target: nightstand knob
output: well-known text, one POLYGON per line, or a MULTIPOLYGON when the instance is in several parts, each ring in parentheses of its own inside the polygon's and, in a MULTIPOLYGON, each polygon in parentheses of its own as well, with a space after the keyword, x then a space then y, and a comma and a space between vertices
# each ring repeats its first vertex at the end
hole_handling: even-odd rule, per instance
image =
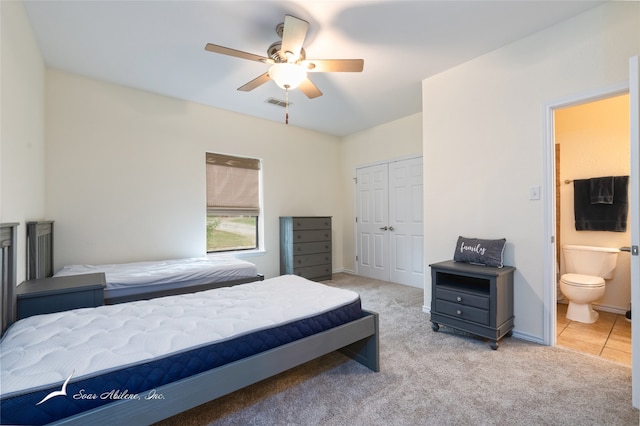
POLYGON ((458 310, 456 311, 457 315, 461 315, 462 313, 462 311, 460 310, 458 310))
POLYGON ((456 300, 458 301, 456 302, 461 302, 462 301, 462 297, 458 296, 457 296, 456 300))

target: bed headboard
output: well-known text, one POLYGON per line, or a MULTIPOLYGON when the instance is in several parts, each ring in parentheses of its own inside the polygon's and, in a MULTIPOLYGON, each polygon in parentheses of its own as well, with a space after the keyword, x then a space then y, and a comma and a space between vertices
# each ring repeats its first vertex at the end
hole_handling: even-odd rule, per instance
POLYGON ((16 308, 16 278, 17 244, 17 231, 18 223, 5 223, 0 225, 0 256, 1 298, 0 302, 1 334, 16 320, 17 311, 16 308))
POLYGON ((27 222, 27 280, 46 278, 53 276, 53 221, 41 221, 37 222, 27 222))

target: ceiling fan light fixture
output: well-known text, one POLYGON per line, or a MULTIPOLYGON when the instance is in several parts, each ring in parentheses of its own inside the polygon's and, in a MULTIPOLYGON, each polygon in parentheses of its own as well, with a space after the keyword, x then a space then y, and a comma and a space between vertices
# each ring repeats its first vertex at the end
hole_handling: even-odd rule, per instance
POLYGON ((280 87, 286 90, 293 89, 300 85, 307 77, 305 69, 297 64, 289 63, 276 63, 270 67, 268 73, 270 78, 280 87))

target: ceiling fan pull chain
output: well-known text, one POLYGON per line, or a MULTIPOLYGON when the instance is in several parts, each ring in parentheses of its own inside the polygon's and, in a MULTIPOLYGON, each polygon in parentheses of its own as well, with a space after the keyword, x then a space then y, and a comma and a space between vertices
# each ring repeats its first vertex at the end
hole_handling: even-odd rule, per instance
POLYGON ((288 109, 289 109, 288 86, 285 90, 286 96, 285 103, 286 111, 285 124, 289 125, 288 124, 288 120, 289 116, 288 109))

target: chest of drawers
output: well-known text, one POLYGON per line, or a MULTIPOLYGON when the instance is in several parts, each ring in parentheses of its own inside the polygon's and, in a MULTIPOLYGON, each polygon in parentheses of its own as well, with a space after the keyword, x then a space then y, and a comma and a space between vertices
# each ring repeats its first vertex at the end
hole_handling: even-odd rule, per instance
POLYGON ((280 218, 280 274, 293 274, 317 281, 324 280, 331 280, 332 274, 331 217, 298 217, 289 216, 280 218))
POLYGON ((502 268, 482 266, 450 261, 430 265, 432 277, 431 321, 433 330, 438 331, 441 324, 489 339, 491 348, 495 350, 498 346, 498 341, 505 336, 510 336, 514 325, 513 304, 513 276, 515 268, 506 266, 502 268))

